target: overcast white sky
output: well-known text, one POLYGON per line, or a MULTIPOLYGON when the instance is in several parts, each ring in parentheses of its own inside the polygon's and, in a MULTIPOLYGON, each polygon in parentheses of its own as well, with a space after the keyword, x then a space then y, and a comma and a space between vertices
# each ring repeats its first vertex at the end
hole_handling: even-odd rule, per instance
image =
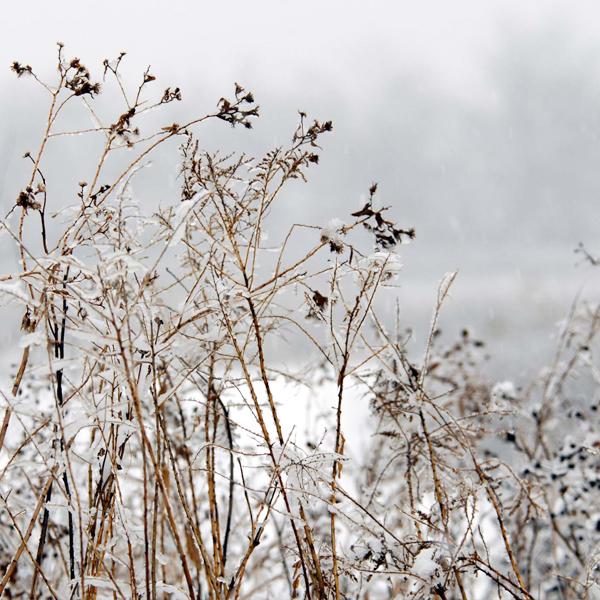
POLYGON ((293 86, 312 72, 353 90, 357 78, 369 85, 365 93, 373 93, 399 68, 431 73, 438 83, 458 93, 469 95, 476 91, 481 56, 500 42, 498 25, 533 28, 547 24, 569 24, 584 38, 597 39, 600 32, 600 7, 596 2, 579 0, 374 0, 370 2, 347 0, 308 0, 297 2, 265 0, 253 2, 225 1, 221 2, 136 0, 94 2, 71 0, 24 0, 20 2, 3 2, 0 47, 0 56, 42 65, 47 62, 49 49, 58 39, 74 52, 86 56, 90 65, 127 49, 134 67, 144 66, 150 61, 159 73, 171 72, 177 77, 208 79, 216 85, 244 75, 260 85, 293 86))
POLYGON ((418 242, 402 252, 406 265, 403 301, 416 320, 426 325, 437 282, 445 272, 459 267, 461 272, 448 314, 450 328, 473 324, 484 337, 494 337, 497 355, 533 328, 543 332, 558 318, 585 277, 584 268, 575 271, 573 249, 581 240, 600 253, 600 174, 600 3, 590 1, 536 0, 285 1, 140 1, 25 0, 2 3, 0 26, 0 156, 0 202, 4 214, 21 186, 19 159, 43 125, 37 119, 44 96, 31 93, 31 82, 17 81, 7 68, 14 59, 33 66, 44 78, 53 76, 57 40, 65 44, 67 56, 77 56, 100 78, 103 60, 127 51, 123 77, 136 77, 150 64, 162 87, 180 85, 188 111, 200 114, 212 109, 217 99, 229 93, 235 80, 254 92, 263 109, 254 134, 222 132, 226 144, 248 144, 259 152, 290 137, 300 107, 314 117, 334 120, 334 134, 325 142, 323 160, 305 190, 295 192, 293 212, 300 218, 328 218, 356 206, 372 181, 379 181, 382 201, 393 206, 395 220, 417 228, 418 242))

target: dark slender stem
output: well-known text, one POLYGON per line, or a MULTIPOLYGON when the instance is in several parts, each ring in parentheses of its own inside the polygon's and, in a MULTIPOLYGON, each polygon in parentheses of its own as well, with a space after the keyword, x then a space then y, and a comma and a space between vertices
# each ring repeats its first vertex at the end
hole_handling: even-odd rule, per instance
MULTIPOLYGON (((45 545, 47 537, 49 521, 49 511, 45 507, 42 520, 42 525, 36 557, 36 562, 39 567, 41 567, 45 545)), ((30 594, 30 598, 34 599, 38 580, 39 568, 35 568, 34 570, 30 594)), ((46 504, 50 502, 52 497, 52 482, 51 482, 46 494, 45 501, 46 504)))
POLYGON ((233 508, 234 478, 233 439, 229 417, 229 412, 219 396, 218 401, 225 417, 225 423, 230 451, 229 456, 230 457, 229 464, 229 494, 228 511, 223 546, 223 568, 226 564, 228 544, 231 527, 233 508))

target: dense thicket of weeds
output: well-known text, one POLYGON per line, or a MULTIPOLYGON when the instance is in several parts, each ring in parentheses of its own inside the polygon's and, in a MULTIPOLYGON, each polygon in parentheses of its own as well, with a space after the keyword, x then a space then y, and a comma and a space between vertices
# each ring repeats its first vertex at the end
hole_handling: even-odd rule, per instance
POLYGON ((123 107, 107 126, 93 108, 101 87, 78 59, 68 60, 59 44, 57 81, 45 83, 29 65, 12 64, 16 75, 36 78, 51 103, 39 150, 25 156, 32 163, 31 176, 1 226, 20 252, 20 270, 1 275, 2 302, 20 311, 23 334, 10 388, 3 393, 4 418, 0 434, 0 593, 9 598, 101 599, 349 598, 572 599, 600 597, 596 582, 600 520, 598 373, 591 350, 600 322, 600 306, 576 305, 561 329, 554 362, 528 389, 483 381, 478 373, 484 345, 465 330, 455 346, 439 347, 438 316, 456 274, 442 278, 429 337, 418 361, 406 352, 405 325, 376 311, 375 296, 396 283, 401 266, 396 246, 414 237, 414 230, 398 227, 374 201, 375 184, 363 209, 322 226, 296 225, 267 247, 267 215, 291 179, 302 179, 318 163, 321 137, 333 129, 330 122, 310 122, 304 113, 289 146, 270 151, 261 159, 202 153, 194 130, 209 118, 249 128, 258 114, 253 95, 236 84, 232 99, 220 99, 214 112, 184 124, 170 124, 153 133, 140 130, 137 118, 146 111, 181 99, 181 90, 168 88, 151 101, 154 77, 147 70, 133 98, 126 93, 118 72, 123 56, 104 64, 105 84, 121 89, 123 107), (94 170, 73 190, 71 206, 53 206, 57 175, 45 178, 44 159, 61 130, 61 112, 78 97, 96 124, 86 135, 103 136, 104 145, 94 170), (133 194, 130 181, 156 147, 174 137, 181 141, 180 197, 149 215, 133 194), (290 409, 280 381, 318 386, 330 393, 306 439, 281 424, 290 409), (375 433, 361 465, 348 459, 342 422, 349 393, 371 406, 375 433), (315 358, 286 371, 268 348, 277 335, 309 340, 315 358), (373 246, 358 247, 355 232, 367 228, 373 246), (108 160, 121 164, 119 175, 107 181, 108 160), (58 210, 56 224, 50 233, 46 221, 58 210))

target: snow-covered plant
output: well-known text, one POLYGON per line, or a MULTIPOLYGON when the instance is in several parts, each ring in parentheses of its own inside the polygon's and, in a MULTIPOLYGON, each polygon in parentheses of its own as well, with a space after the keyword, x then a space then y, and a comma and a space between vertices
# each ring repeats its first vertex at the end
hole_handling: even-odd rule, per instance
POLYGON ((485 346, 465 330, 456 345, 442 349, 437 321, 456 274, 444 276, 422 359, 409 354, 399 321, 377 311, 379 293, 391 294, 402 273, 397 246, 414 238, 414 229, 401 229, 374 206, 375 184, 363 209, 321 225, 297 225, 266 245, 271 206, 282 201, 291 179, 305 180, 308 168, 319 162, 320 138, 333 129, 330 122, 308 124, 304 113, 289 145, 270 151, 260 160, 203 152, 194 132, 205 120, 218 119, 248 128, 259 114, 252 95, 236 83, 233 100, 221 99, 212 113, 145 133, 139 115, 182 99, 180 88, 168 88, 153 101, 148 90, 156 78, 147 70, 133 96, 127 93, 118 71, 124 55, 104 63, 104 74, 121 92, 124 111, 106 120, 95 100, 102 90, 79 59, 67 60, 59 44, 57 82, 44 83, 29 65, 13 64, 15 74, 35 78, 50 96, 50 110, 38 152, 25 154, 32 172, 1 227, 20 255, 19 269, 0 276, 0 296, 5 308, 20 316, 22 333, 11 383, 2 391, 4 415, 0 433, 0 595, 10 598, 102 599, 372 598, 595 598, 600 518, 598 459, 597 373, 591 349, 600 320, 598 307, 575 311, 563 330, 555 363, 529 390, 504 382, 490 385, 479 372, 485 346), (53 206, 59 175, 44 172, 54 137, 78 132, 61 130, 63 112, 77 97, 95 125, 86 135, 103 136, 97 162, 72 191, 72 203, 53 206), (180 143, 180 195, 149 211, 134 193, 134 180, 156 147, 175 137, 180 143), (363 460, 351 459, 344 432, 347 402, 360 398, 372 408, 374 435, 363 460), (316 414, 304 415, 289 401, 299 383, 322 401, 316 414), (315 351, 289 368, 277 353, 282 342, 315 351), (367 229, 373 243, 364 249, 356 230, 367 229), (573 381, 579 367, 587 376, 573 381))

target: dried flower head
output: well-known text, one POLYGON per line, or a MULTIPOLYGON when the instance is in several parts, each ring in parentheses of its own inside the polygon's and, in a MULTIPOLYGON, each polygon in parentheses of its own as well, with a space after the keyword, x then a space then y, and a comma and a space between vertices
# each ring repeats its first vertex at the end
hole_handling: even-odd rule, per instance
POLYGON ((341 220, 334 218, 327 223, 322 229, 320 238, 322 243, 326 243, 329 244, 330 250, 335 253, 339 254, 344 251, 344 243, 341 238, 346 235, 346 225, 341 220))

